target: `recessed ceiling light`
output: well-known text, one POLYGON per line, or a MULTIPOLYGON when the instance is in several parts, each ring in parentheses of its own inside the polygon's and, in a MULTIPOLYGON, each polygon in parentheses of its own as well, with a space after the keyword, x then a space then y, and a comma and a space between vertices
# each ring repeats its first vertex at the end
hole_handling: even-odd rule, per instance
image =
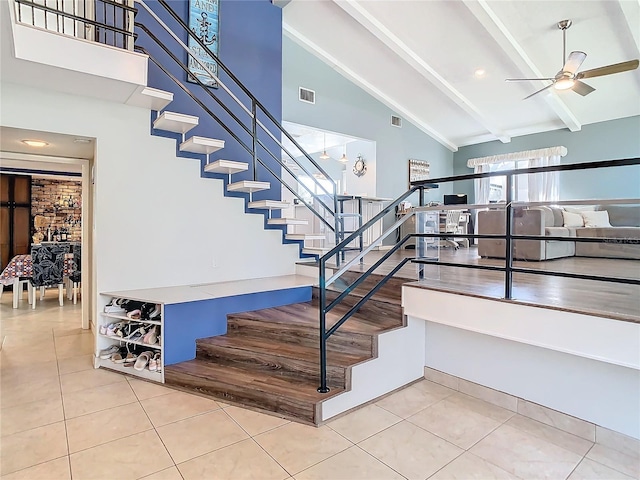
POLYGON ((484 69, 480 68, 479 68, 474 71, 474 76, 477 78, 482 78, 486 75, 486 71, 484 69))
POLYGON ((26 140, 22 140, 22 143, 32 147, 43 147, 49 145, 47 142, 41 140, 29 139, 24 139, 26 140))
POLYGON ((91 140, 90 139, 80 138, 76 138, 75 140, 74 138, 74 143, 85 144, 87 144, 91 142, 91 140))

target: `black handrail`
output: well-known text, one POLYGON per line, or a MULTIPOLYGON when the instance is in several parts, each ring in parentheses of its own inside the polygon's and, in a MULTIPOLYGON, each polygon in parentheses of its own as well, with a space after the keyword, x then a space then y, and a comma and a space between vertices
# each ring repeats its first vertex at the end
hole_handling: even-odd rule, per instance
MULTIPOLYGON (((330 176, 298 143, 286 130, 272 114, 268 110, 233 73, 210 49, 203 41, 192 33, 188 26, 184 21, 168 4, 166 0, 157 0, 182 28, 186 32, 192 37, 229 77, 244 92, 269 119, 294 145, 325 177, 330 178, 330 176)), ((135 0, 142 4, 141 0, 135 0)))
MULTIPOLYGON (((253 128, 250 130, 220 99, 195 76, 194 80, 207 94, 211 98, 228 113, 231 117, 247 134, 252 136, 252 147, 248 146, 212 111, 163 65, 154 58, 144 48, 137 46, 135 49, 145 54, 175 83, 189 96, 210 116, 245 150, 255 159, 257 154, 255 147, 256 143, 258 144, 295 179, 295 175, 281 159, 271 152, 265 144, 254 136, 253 128)), ((167 53, 170 57, 185 73, 189 74, 188 67, 162 42, 143 24, 136 22, 135 26, 139 28, 144 32, 159 46, 167 53)), ((316 198, 321 207, 328 211, 332 211, 321 198, 316 198)), ((313 197, 315 193, 304 183, 300 183, 313 197)), ((310 207, 313 213, 319 217, 324 217, 313 208, 310 207)), ((335 227, 325 221, 326 225, 333 231, 335 227)), ((311 173, 301 166, 307 175, 311 176, 311 173)), ((285 184, 277 175, 276 177, 281 183, 285 184)), ((300 195, 296 195, 300 201, 301 199, 300 195)))
MULTIPOLYGON (((247 148, 243 141, 239 143, 252 157, 253 178, 257 179, 257 164, 262 165, 271 175, 291 192, 336 235, 336 244, 339 234, 339 222, 336 215, 338 203, 336 189, 334 184, 333 192, 329 192, 321 182, 275 137, 257 118, 258 109, 269 119, 280 133, 288 138, 292 143, 313 166, 326 178, 331 178, 328 174, 297 142, 249 90, 189 28, 181 17, 163 0, 156 2, 161 5, 192 39, 198 43, 229 77, 247 96, 251 103, 251 129, 247 128, 242 121, 195 76, 192 76, 197 84, 209 94, 251 138, 252 147, 247 148), (324 212, 324 215, 312 207, 277 174, 262 161, 258 157, 257 151, 258 145, 295 179, 296 176, 280 157, 275 155, 258 136, 257 129, 258 124, 289 158, 311 178, 313 182, 333 200, 333 207, 331 207, 307 185, 298 181, 324 212), (333 225, 327 220, 327 216, 333 217, 333 225)), ((188 69, 146 26, 135 23, 142 30, 156 43, 189 75, 188 69)), ((164 28, 185 48, 183 44, 142 0, 135 0, 164 28)), ((229 130, 211 110, 205 108, 206 112, 229 132, 229 130)), ((241 107, 248 111, 235 95, 231 95, 241 107)), ((230 92, 216 76, 216 79, 229 94, 230 92)), ((231 134, 233 138, 239 142, 237 135, 231 134)), ((187 91, 186 87, 182 86, 183 90, 187 91)), ((196 102, 202 107, 202 102, 196 102)), ((188 55, 192 53, 187 49, 188 55)), ((195 97, 188 92, 189 96, 195 97)))
MULTIPOLYGON (((411 188, 325 255, 319 259, 320 386, 317 390, 321 393, 328 393, 326 370, 327 340, 373 295, 396 273, 408 262, 419 264, 430 264, 442 266, 503 272, 505 276, 505 290, 504 298, 510 299, 512 295, 512 274, 517 273, 552 276, 623 284, 640 285, 639 279, 609 277, 517 267, 513 266, 513 242, 520 240, 538 240, 567 241, 589 243, 615 242, 621 244, 640 244, 639 239, 592 237, 565 237, 534 235, 518 235, 512 233, 513 209, 522 202, 513 202, 511 196, 511 183, 514 175, 531 174, 558 171, 570 171, 627 166, 640 165, 640 158, 625 159, 529 168, 443 177, 410 183, 411 188), (393 210, 403 200, 416 191, 420 189, 420 204, 424 203, 422 194, 425 188, 431 188, 442 183, 464 180, 472 180, 506 175, 507 183, 507 200, 505 204, 496 204, 491 207, 505 209, 505 234, 414 233, 406 235, 344 290, 331 302, 327 305, 327 293, 326 264, 329 258, 342 252, 349 243, 393 210), (326 315, 341 302, 363 282, 410 238, 485 238, 504 239, 506 244, 504 266, 488 265, 462 264, 426 258, 405 258, 386 275, 336 322, 330 329, 326 330, 326 315)), ((331 277, 332 282, 339 276, 339 272, 331 277)), ((474 205, 457 206, 473 208, 474 205)), ((415 210, 409 214, 414 216, 415 210)))
MULTIPOLYGON (((96 36, 99 36, 99 30, 102 29, 108 30, 114 34, 114 42, 108 44, 117 47, 115 40, 115 34, 122 36, 123 44, 121 48, 127 48, 127 40, 131 40, 131 45, 135 36, 133 31, 115 26, 117 15, 113 15, 113 25, 106 23, 106 15, 104 23, 75 13, 76 7, 74 2, 73 6, 73 12, 69 12, 43 4, 37 3, 30 0, 15 0, 16 4, 31 8, 32 18, 36 9, 44 12, 44 26, 48 29, 48 24, 47 13, 55 15, 58 28, 60 17, 96 27, 96 36)), ((123 17, 123 25, 129 24, 129 14, 135 15, 136 9, 129 5, 112 0, 99 0, 101 4, 113 6, 114 13, 116 9, 120 10, 123 17)), ((17 10, 19 22, 24 23, 22 16, 22 9, 18 7, 17 10)), ((63 21, 60 33, 67 34, 65 31, 65 24, 63 21)), ((74 22, 73 29, 73 35, 76 36, 76 27, 74 22)), ((97 43, 103 43, 107 44, 105 36, 104 41, 96 40, 97 43)), ((31 24, 35 26, 35 18, 31 24)))
POLYGON ((432 179, 410 182, 410 186, 418 186, 431 183, 447 183, 455 181, 478 179, 499 176, 508 176, 526 174, 541 173, 557 171, 569 171, 595 169, 612 167, 640 165, 640 157, 638 157, 624 159, 599 161, 581 163, 565 164, 537 167, 532 167, 520 169, 504 170, 492 172, 477 173, 454 176, 442 177, 432 179))
MULTIPOLYGON (((142 47, 137 46, 136 50, 147 55, 152 62, 159 68, 179 87, 208 114, 246 151, 250 154, 253 154, 251 147, 247 146, 229 127, 196 96, 160 62, 158 61, 142 47)), ((328 228, 333 229, 332 225, 328 223, 322 214, 316 211, 314 207, 304 200, 302 196, 289 185, 285 182, 282 182, 279 176, 258 157, 256 155, 256 160, 272 175, 278 180, 302 203, 323 222, 327 225, 328 228)), ((275 158, 278 162, 290 175, 294 176, 293 172, 282 162, 279 159, 275 158)), ((196 77, 193 78, 204 88, 204 84, 196 77)), ((186 68, 179 60, 178 62, 181 67, 186 68)), ((150 33, 151 38, 157 40, 157 38, 150 33)), ((306 185, 302 184, 304 188, 308 188, 306 185)), ((212 95, 207 88, 207 92, 212 95)))

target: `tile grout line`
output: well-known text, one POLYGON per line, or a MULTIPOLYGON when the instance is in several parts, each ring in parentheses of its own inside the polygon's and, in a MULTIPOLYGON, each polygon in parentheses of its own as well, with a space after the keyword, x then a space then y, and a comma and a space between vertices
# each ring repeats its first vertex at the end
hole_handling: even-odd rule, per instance
POLYGON ((54 346, 54 350, 56 354, 56 366, 58 373, 58 378, 60 390, 61 403, 64 429, 65 433, 65 437, 67 452, 66 458, 68 467, 69 477, 72 480, 73 476, 71 464, 71 456, 69 443, 69 439, 65 409, 64 395, 62 389, 62 376, 60 372, 59 359, 57 353, 56 343, 55 338, 56 340, 55 334, 52 327, 52 334, 54 346))
MULTIPOLYGON (((248 432, 223 408, 224 413, 245 432, 254 443, 263 451, 279 466, 291 477, 294 476, 270 454, 252 435, 248 432)), ((257 434, 254 436, 258 436, 276 430, 285 426, 291 423, 290 420, 288 423, 281 425, 257 434)))
MULTIPOLYGON (((184 478, 177 465, 173 457, 169 451, 164 441, 158 432, 156 426, 151 419, 143 404, 135 390, 131 385, 130 380, 128 375, 124 377, 127 384, 136 398, 138 404, 144 413, 148 420, 152 428, 152 429, 163 446, 169 457, 173 463, 173 465, 178 471, 179 475, 184 479, 184 478)), ((152 475, 161 471, 165 469, 156 471, 149 474, 152 475)))

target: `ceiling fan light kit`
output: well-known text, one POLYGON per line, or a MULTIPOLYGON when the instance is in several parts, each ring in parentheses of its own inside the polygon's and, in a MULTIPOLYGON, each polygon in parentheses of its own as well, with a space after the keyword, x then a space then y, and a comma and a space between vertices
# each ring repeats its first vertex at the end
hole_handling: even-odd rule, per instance
POLYGON ((637 59, 579 72, 577 72, 580 67, 587 57, 586 53, 579 51, 572 51, 567 58, 566 53, 566 30, 571 27, 572 21, 568 19, 557 22, 557 26, 563 33, 563 67, 554 77, 540 78, 509 78, 505 81, 531 81, 536 80, 551 81, 552 83, 526 97, 527 99, 544 91, 552 87, 557 90, 571 90, 585 97, 596 89, 580 80, 586 78, 591 78, 629 71, 638 68, 639 60, 637 59))

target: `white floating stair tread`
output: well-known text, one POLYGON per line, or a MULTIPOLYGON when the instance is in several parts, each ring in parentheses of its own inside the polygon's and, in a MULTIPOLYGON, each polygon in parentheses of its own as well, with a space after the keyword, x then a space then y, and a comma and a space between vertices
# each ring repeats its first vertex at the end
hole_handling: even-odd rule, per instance
POLYGON ((231 174, 240 172, 248 170, 248 163, 226 160, 218 160, 208 164, 204 168, 204 172, 214 173, 218 173, 231 174))
POLYGON ((161 90, 146 86, 139 86, 126 101, 127 105, 135 106, 157 111, 164 109, 167 105, 173 101, 173 93, 167 91, 161 90))
POLYGON ((331 250, 331 248, 321 247, 309 247, 305 246, 302 250, 302 254, 315 255, 323 256, 326 254, 331 250))
POLYGON ((164 111, 154 122, 153 127, 156 129, 174 132, 183 134, 198 125, 200 117, 189 115, 166 111, 164 111))
POLYGON ((271 188, 271 186, 269 182, 247 180, 242 180, 244 181, 235 182, 227 186, 227 191, 246 192, 254 192, 258 191, 267 190, 271 188))
POLYGON ((290 203, 285 201, 271 200, 262 200, 250 202, 247 207, 249 208, 273 210, 284 209, 290 207, 290 203))
POLYGON ((304 241, 319 240, 325 240, 326 238, 324 234, 297 233, 288 234, 284 237, 288 240, 300 240, 304 241))
POLYGON ((304 219, 286 218, 274 218, 268 219, 268 224, 275 225, 308 225, 308 220, 304 219))
POLYGON ((203 154, 209 154, 224 148, 225 142, 222 140, 204 137, 193 136, 180 144, 180 151, 203 154))

